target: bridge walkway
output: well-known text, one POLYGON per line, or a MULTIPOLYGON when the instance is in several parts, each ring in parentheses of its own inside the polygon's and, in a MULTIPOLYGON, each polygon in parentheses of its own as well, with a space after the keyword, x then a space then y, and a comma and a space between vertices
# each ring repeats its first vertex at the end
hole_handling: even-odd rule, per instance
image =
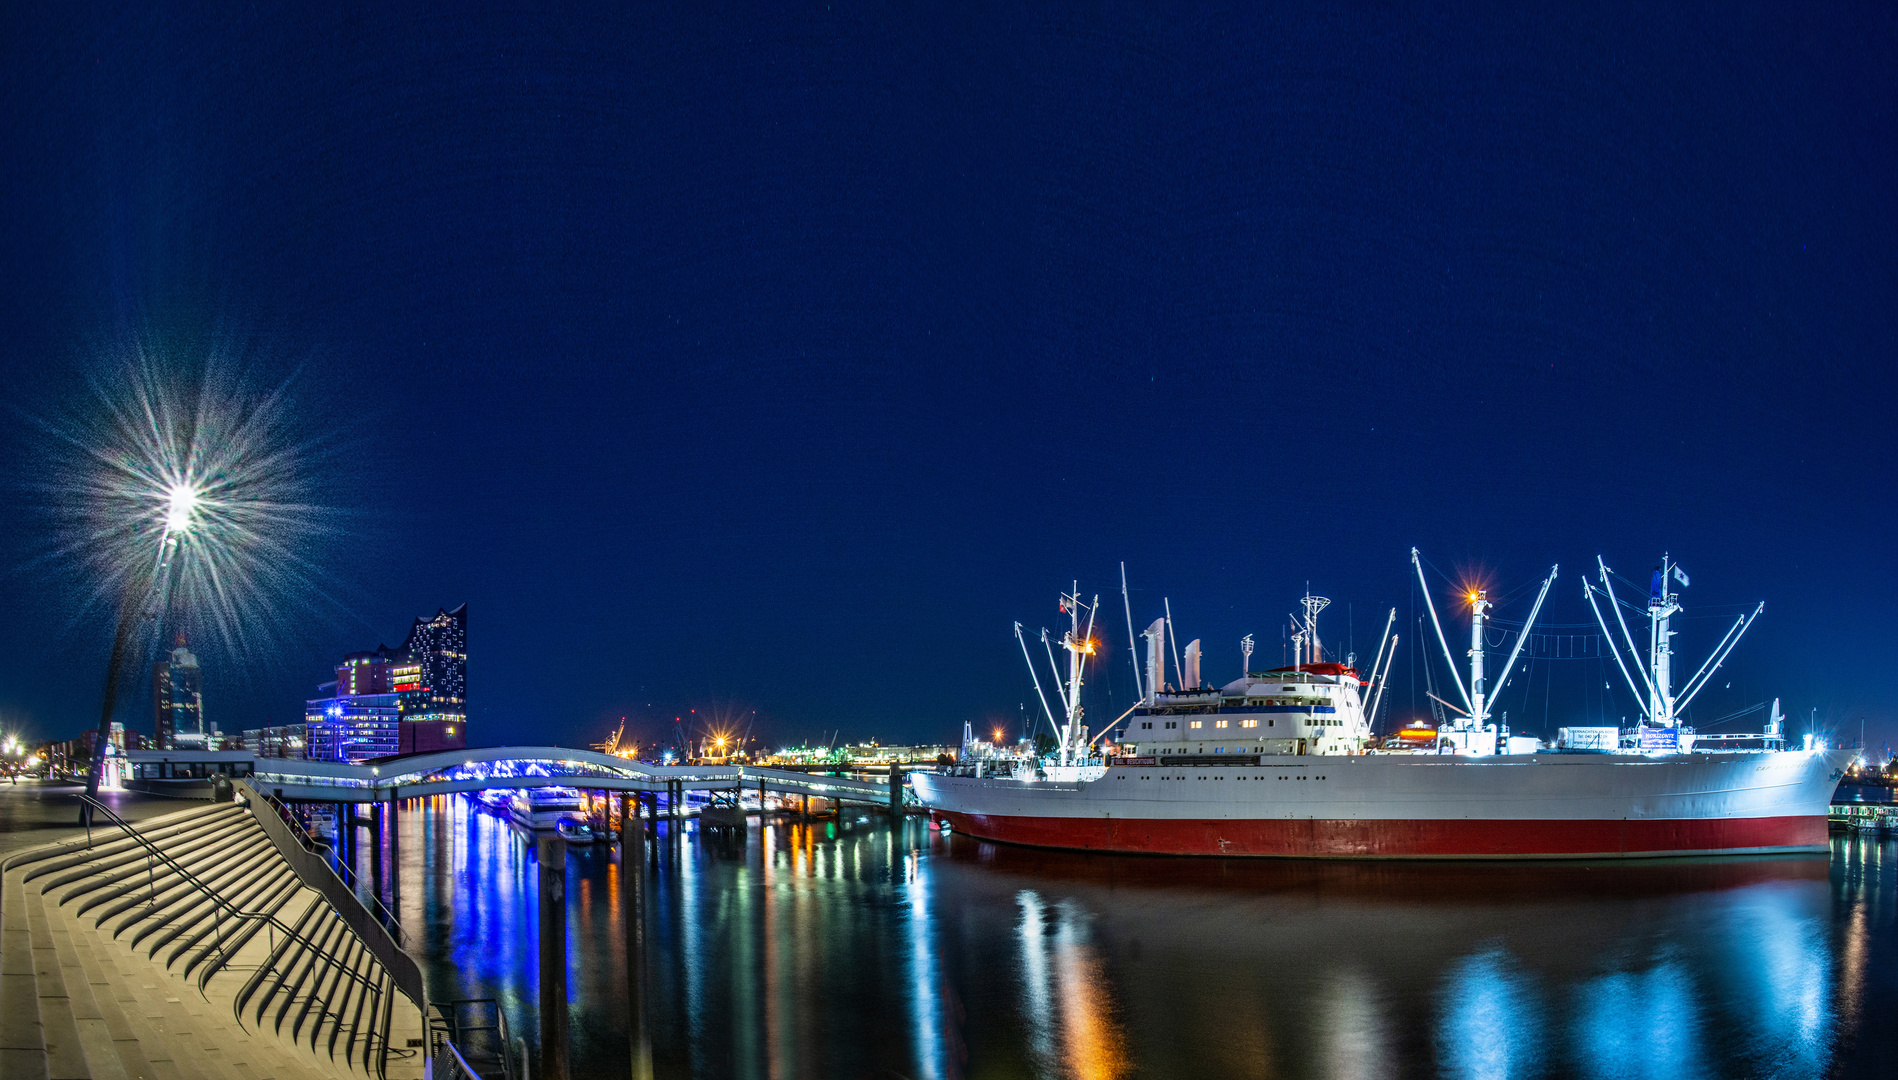
MULTIPOLYGON (((417 754, 363 765, 249 757, 242 763, 255 789, 290 802, 365 803, 479 791, 484 789, 565 786, 597 791, 678 794, 695 791, 756 791, 761 781, 769 791, 868 805, 888 805, 890 789, 887 782, 798 771, 744 766, 656 766, 595 752, 552 746, 486 748, 417 754)), ((136 751, 128 755, 136 766, 150 766, 182 760, 190 755, 164 751, 136 751)))

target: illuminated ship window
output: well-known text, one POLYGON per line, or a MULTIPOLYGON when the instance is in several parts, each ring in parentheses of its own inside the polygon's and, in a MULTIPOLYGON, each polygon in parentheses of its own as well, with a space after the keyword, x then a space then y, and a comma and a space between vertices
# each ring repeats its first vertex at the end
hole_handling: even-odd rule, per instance
POLYGON ((1241 720, 1241 728, 1256 728, 1258 725, 1258 721, 1254 719, 1241 720))
POLYGON ((1193 729, 1198 729, 1203 726, 1203 722, 1199 721, 1189 721, 1189 727, 1193 729))
POLYGON ((1215 721, 1215 727, 1223 729, 1229 727, 1228 721, 1223 720, 1215 721))

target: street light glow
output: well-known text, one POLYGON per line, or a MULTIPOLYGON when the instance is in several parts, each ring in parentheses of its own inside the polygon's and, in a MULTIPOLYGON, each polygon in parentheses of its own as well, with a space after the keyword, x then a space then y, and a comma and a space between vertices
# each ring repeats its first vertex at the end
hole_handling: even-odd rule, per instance
POLYGON ((118 611, 130 605, 162 616, 143 625, 168 635, 171 621, 244 654, 278 637, 281 619, 258 618, 260 612, 309 607, 319 595, 316 556, 326 541, 340 534, 341 516, 321 503, 318 481, 328 467, 342 463, 336 445, 310 437, 302 414, 290 406, 289 386, 254 386, 222 356, 192 362, 135 345, 93 373, 93 392, 58 414, 39 418, 46 465, 39 486, 56 526, 48 535, 49 553, 85 569, 93 608, 118 611))
POLYGON ((170 489, 167 496, 166 532, 173 535, 186 533, 190 530, 200 494, 196 487, 188 483, 176 483, 170 489))

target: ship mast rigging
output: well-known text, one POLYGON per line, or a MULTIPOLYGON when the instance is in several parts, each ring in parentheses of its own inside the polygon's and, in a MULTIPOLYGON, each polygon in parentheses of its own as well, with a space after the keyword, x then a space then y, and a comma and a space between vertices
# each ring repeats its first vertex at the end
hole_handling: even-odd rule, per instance
MULTIPOLYGON (((1411 555, 1424 600, 1458 692, 1464 703, 1462 709, 1442 699, 1430 696, 1464 715, 1448 723, 1459 746, 1470 750, 1474 742, 1488 742, 1475 737, 1486 732, 1494 703, 1485 672, 1486 646, 1484 631, 1487 612, 1494 605, 1487 598, 1487 590, 1479 587, 1469 589, 1466 596, 1472 615, 1471 646, 1468 655, 1470 662, 1470 683, 1466 689, 1449 648, 1423 569, 1419 550, 1413 547, 1411 555)), ((1550 575, 1543 581, 1539 593, 1495 684, 1497 688, 1504 686, 1519 656, 1551 587, 1559 572, 1558 565, 1552 565, 1550 575)), ((1498 749, 1507 750, 1506 743, 1498 749)), ((1496 752, 1491 749, 1479 752, 1496 752)))
POLYGON ((1681 714, 1724 662, 1754 620, 1763 612, 1763 601, 1752 612, 1738 616, 1695 675, 1689 679, 1678 695, 1672 690, 1672 638, 1677 632, 1670 629, 1671 616, 1684 611, 1674 584, 1686 587, 1689 576, 1666 555, 1652 576, 1647 612, 1650 624, 1647 664, 1640 663, 1640 653, 1621 609, 1626 604, 1616 596, 1611 579, 1612 572, 1598 555, 1600 587, 1584 579, 1584 594, 1620 670, 1633 693, 1646 726, 1679 731, 1681 714), (1597 594, 1608 601, 1622 635, 1619 642, 1609 630, 1597 602, 1597 594), (1632 661, 1641 681, 1637 684, 1626 661, 1632 661), (1621 651, 1624 642, 1628 655, 1625 661, 1621 651))

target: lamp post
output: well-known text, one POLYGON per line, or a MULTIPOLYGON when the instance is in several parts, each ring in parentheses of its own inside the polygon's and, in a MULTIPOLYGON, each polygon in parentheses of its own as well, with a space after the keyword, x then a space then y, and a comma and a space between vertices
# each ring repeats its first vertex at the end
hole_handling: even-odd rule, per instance
MULTIPOLYGON (((158 553, 150 568, 138 571, 121 598, 119 616, 104 686, 101 717, 92 751, 86 789, 88 799, 96 799, 99 792, 119 686, 137 624, 181 541, 191 531, 201 492, 194 484, 182 482, 173 484, 165 494, 166 506, 158 553)), ((92 814, 89 800, 81 804, 79 819, 81 826, 90 826, 92 814)))

